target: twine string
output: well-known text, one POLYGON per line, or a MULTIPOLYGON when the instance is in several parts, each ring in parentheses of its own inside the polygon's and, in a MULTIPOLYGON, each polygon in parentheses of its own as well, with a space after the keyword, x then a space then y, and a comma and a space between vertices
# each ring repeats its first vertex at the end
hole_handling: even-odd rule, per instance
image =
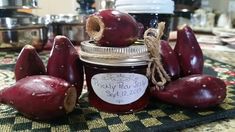
MULTIPOLYGON (((150 28, 145 31, 144 36, 144 43, 146 46, 148 50, 150 59, 146 60, 146 59, 141 61, 148 61, 148 66, 146 70, 146 76, 151 80, 153 84, 157 86, 158 88, 164 86, 166 82, 171 80, 169 76, 164 69, 162 64, 161 61, 160 49, 161 37, 162 37, 164 32, 165 24, 164 22, 160 22, 159 24, 158 22, 158 27, 157 29, 153 28, 150 28), (160 79, 160 80, 158 79, 159 77, 160 79)), ((103 53, 103 54, 92 53, 88 53, 80 49, 79 54, 80 52, 80 56, 84 57, 88 57, 100 59, 127 59, 132 58, 139 59, 143 59, 143 54, 135 53, 137 54, 128 55, 130 54, 123 54, 119 53, 107 54, 103 53)))
POLYGON ((158 22, 158 27, 157 29, 153 28, 150 28, 145 31, 144 36, 144 42, 147 47, 150 54, 150 59, 146 72, 146 76, 151 80, 153 84, 158 86, 158 88, 164 86, 166 82, 171 80, 169 76, 164 69, 162 64, 161 61, 160 49, 161 37, 162 37, 164 32, 165 24, 164 22, 160 22, 159 24, 158 22), (156 75, 157 74, 160 79, 159 82, 156 75))

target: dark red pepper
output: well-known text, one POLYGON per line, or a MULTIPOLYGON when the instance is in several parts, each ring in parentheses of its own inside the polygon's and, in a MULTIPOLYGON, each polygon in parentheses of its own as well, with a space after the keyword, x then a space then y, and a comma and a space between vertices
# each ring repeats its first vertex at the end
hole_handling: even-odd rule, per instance
POLYGON ((71 86, 68 82, 62 79, 51 76, 43 75, 36 75, 24 78, 23 78, 15 83, 15 84, 9 87, 0 90, 0 103, 12 106, 14 108, 22 114, 27 117, 31 119, 38 120, 49 120, 54 119, 58 117, 64 116, 73 110, 75 106, 77 97, 75 88, 71 86))
POLYGON ((181 76, 185 76, 195 74, 201 74, 203 71, 204 60, 203 59, 203 55, 202 51, 192 30, 189 26, 185 26, 181 29, 178 29, 177 34, 177 41, 174 50, 177 55, 179 62, 181 70, 181 76))
POLYGON ((97 45, 103 46, 114 47, 123 47, 128 46, 134 43, 140 35, 143 30, 143 25, 139 23, 130 15, 129 14, 118 11, 117 10, 107 9, 108 10, 103 10, 92 15, 88 17, 86 25, 86 29, 89 36, 97 42, 97 45))
POLYGON ((18 56, 15 67, 14 71, 15 75, 15 77, 16 81, 17 81, 28 76, 37 75, 45 75, 46 73, 46 69, 43 62, 39 56, 36 50, 33 46, 29 45, 25 45, 18 56))
POLYGON ((222 103, 226 96, 226 86, 224 82, 220 79, 212 76, 196 74, 197 75, 191 75, 177 80, 170 83, 166 86, 165 86, 164 90, 160 90, 160 91, 152 89, 151 93, 157 98, 165 102, 180 106, 192 108, 205 108, 214 106, 219 104, 222 103))
POLYGON ((180 68, 179 64, 178 59, 175 53, 167 41, 162 40, 160 44, 160 50, 161 58, 163 65, 163 66, 167 73, 171 78, 173 80, 178 79, 180 76, 180 68))
POLYGON ((78 52, 77 51, 71 42, 67 37, 63 36, 56 36, 54 40, 54 43, 48 60, 47 69, 47 74, 56 77, 61 78, 67 81, 76 87, 78 97, 80 96, 82 91, 83 85, 83 80, 84 76, 83 71, 83 66, 81 61, 79 58, 78 52))

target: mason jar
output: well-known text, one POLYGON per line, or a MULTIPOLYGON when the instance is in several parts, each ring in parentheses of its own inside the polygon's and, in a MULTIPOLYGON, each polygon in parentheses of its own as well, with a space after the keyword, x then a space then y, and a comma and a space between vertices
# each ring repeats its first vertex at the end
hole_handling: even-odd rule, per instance
POLYGON ((128 13, 134 17, 137 21, 143 24, 144 28, 144 30, 147 30, 149 28, 155 28, 159 22, 165 22, 165 27, 164 34, 162 37, 163 40, 168 40, 170 31, 172 26, 172 17, 174 10, 174 1, 170 0, 117 0, 115 4, 115 9, 119 10, 120 11, 128 13))
POLYGON ((130 113, 136 111, 142 110, 148 105, 149 101, 149 91, 148 89, 149 85, 149 81, 146 75, 146 70, 148 63, 149 58, 147 48, 145 45, 134 45, 127 47, 123 48, 111 47, 103 47, 97 46, 91 41, 85 41, 81 43, 80 55, 80 59, 84 62, 84 66, 86 77, 86 81, 88 89, 88 99, 90 104, 96 108, 102 111, 113 113, 130 113))

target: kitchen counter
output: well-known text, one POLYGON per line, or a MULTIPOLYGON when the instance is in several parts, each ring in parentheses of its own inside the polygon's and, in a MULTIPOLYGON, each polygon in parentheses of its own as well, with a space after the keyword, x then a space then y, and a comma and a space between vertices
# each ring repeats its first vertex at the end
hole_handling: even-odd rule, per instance
MULTIPOLYGON (((139 112, 132 114, 119 115, 117 114, 111 114, 99 111, 87 103, 87 94, 85 89, 83 95, 80 101, 80 105, 70 114, 66 117, 56 121, 46 122, 38 122, 27 119, 8 106, 0 105, 0 128, 4 131, 76 131, 81 130, 86 131, 90 130, 97 131, 129 131, 144 130, 148 131, 181 130, 186 132, 197 131, 235 131, 235 100, 234 96, 235 92, 230 93, 225 102, 221 106, 203 111, 195 111, 177 107, 159 102, 153 102, 145 109, 139 112)), ((206 60, 205 65, 205 73, 212 73, 213 75, 217 75, 229 83, 229 91, 234 91, 235 79, 235 52, 219 51, 212 49, 204 49, 203 51, 206 60)), ((0 82, 1 88, 8 86, 14 83, 14 75, 13 70, 18 52, 6 52, 0 51, 0 82)), ((46 64, 46 62, 50 52, 41 52, 40 55, 46 64)))

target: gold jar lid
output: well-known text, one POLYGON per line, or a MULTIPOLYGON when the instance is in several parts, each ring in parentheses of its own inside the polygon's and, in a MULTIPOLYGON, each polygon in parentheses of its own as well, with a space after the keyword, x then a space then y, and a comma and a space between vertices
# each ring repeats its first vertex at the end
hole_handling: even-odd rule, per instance
POLYGON ((96 46, 96 44, 92 41, 85 41, 81 42, 81 47, 79 52, 80 54, 80 59, 85 62, 93 64, 103 65, 110 66, 138 66, 147 65, 149 60, 149 54, 146 45, 139 43, 141 44, 134 44, 130 46, 126 47, 106 47, 96 46))

